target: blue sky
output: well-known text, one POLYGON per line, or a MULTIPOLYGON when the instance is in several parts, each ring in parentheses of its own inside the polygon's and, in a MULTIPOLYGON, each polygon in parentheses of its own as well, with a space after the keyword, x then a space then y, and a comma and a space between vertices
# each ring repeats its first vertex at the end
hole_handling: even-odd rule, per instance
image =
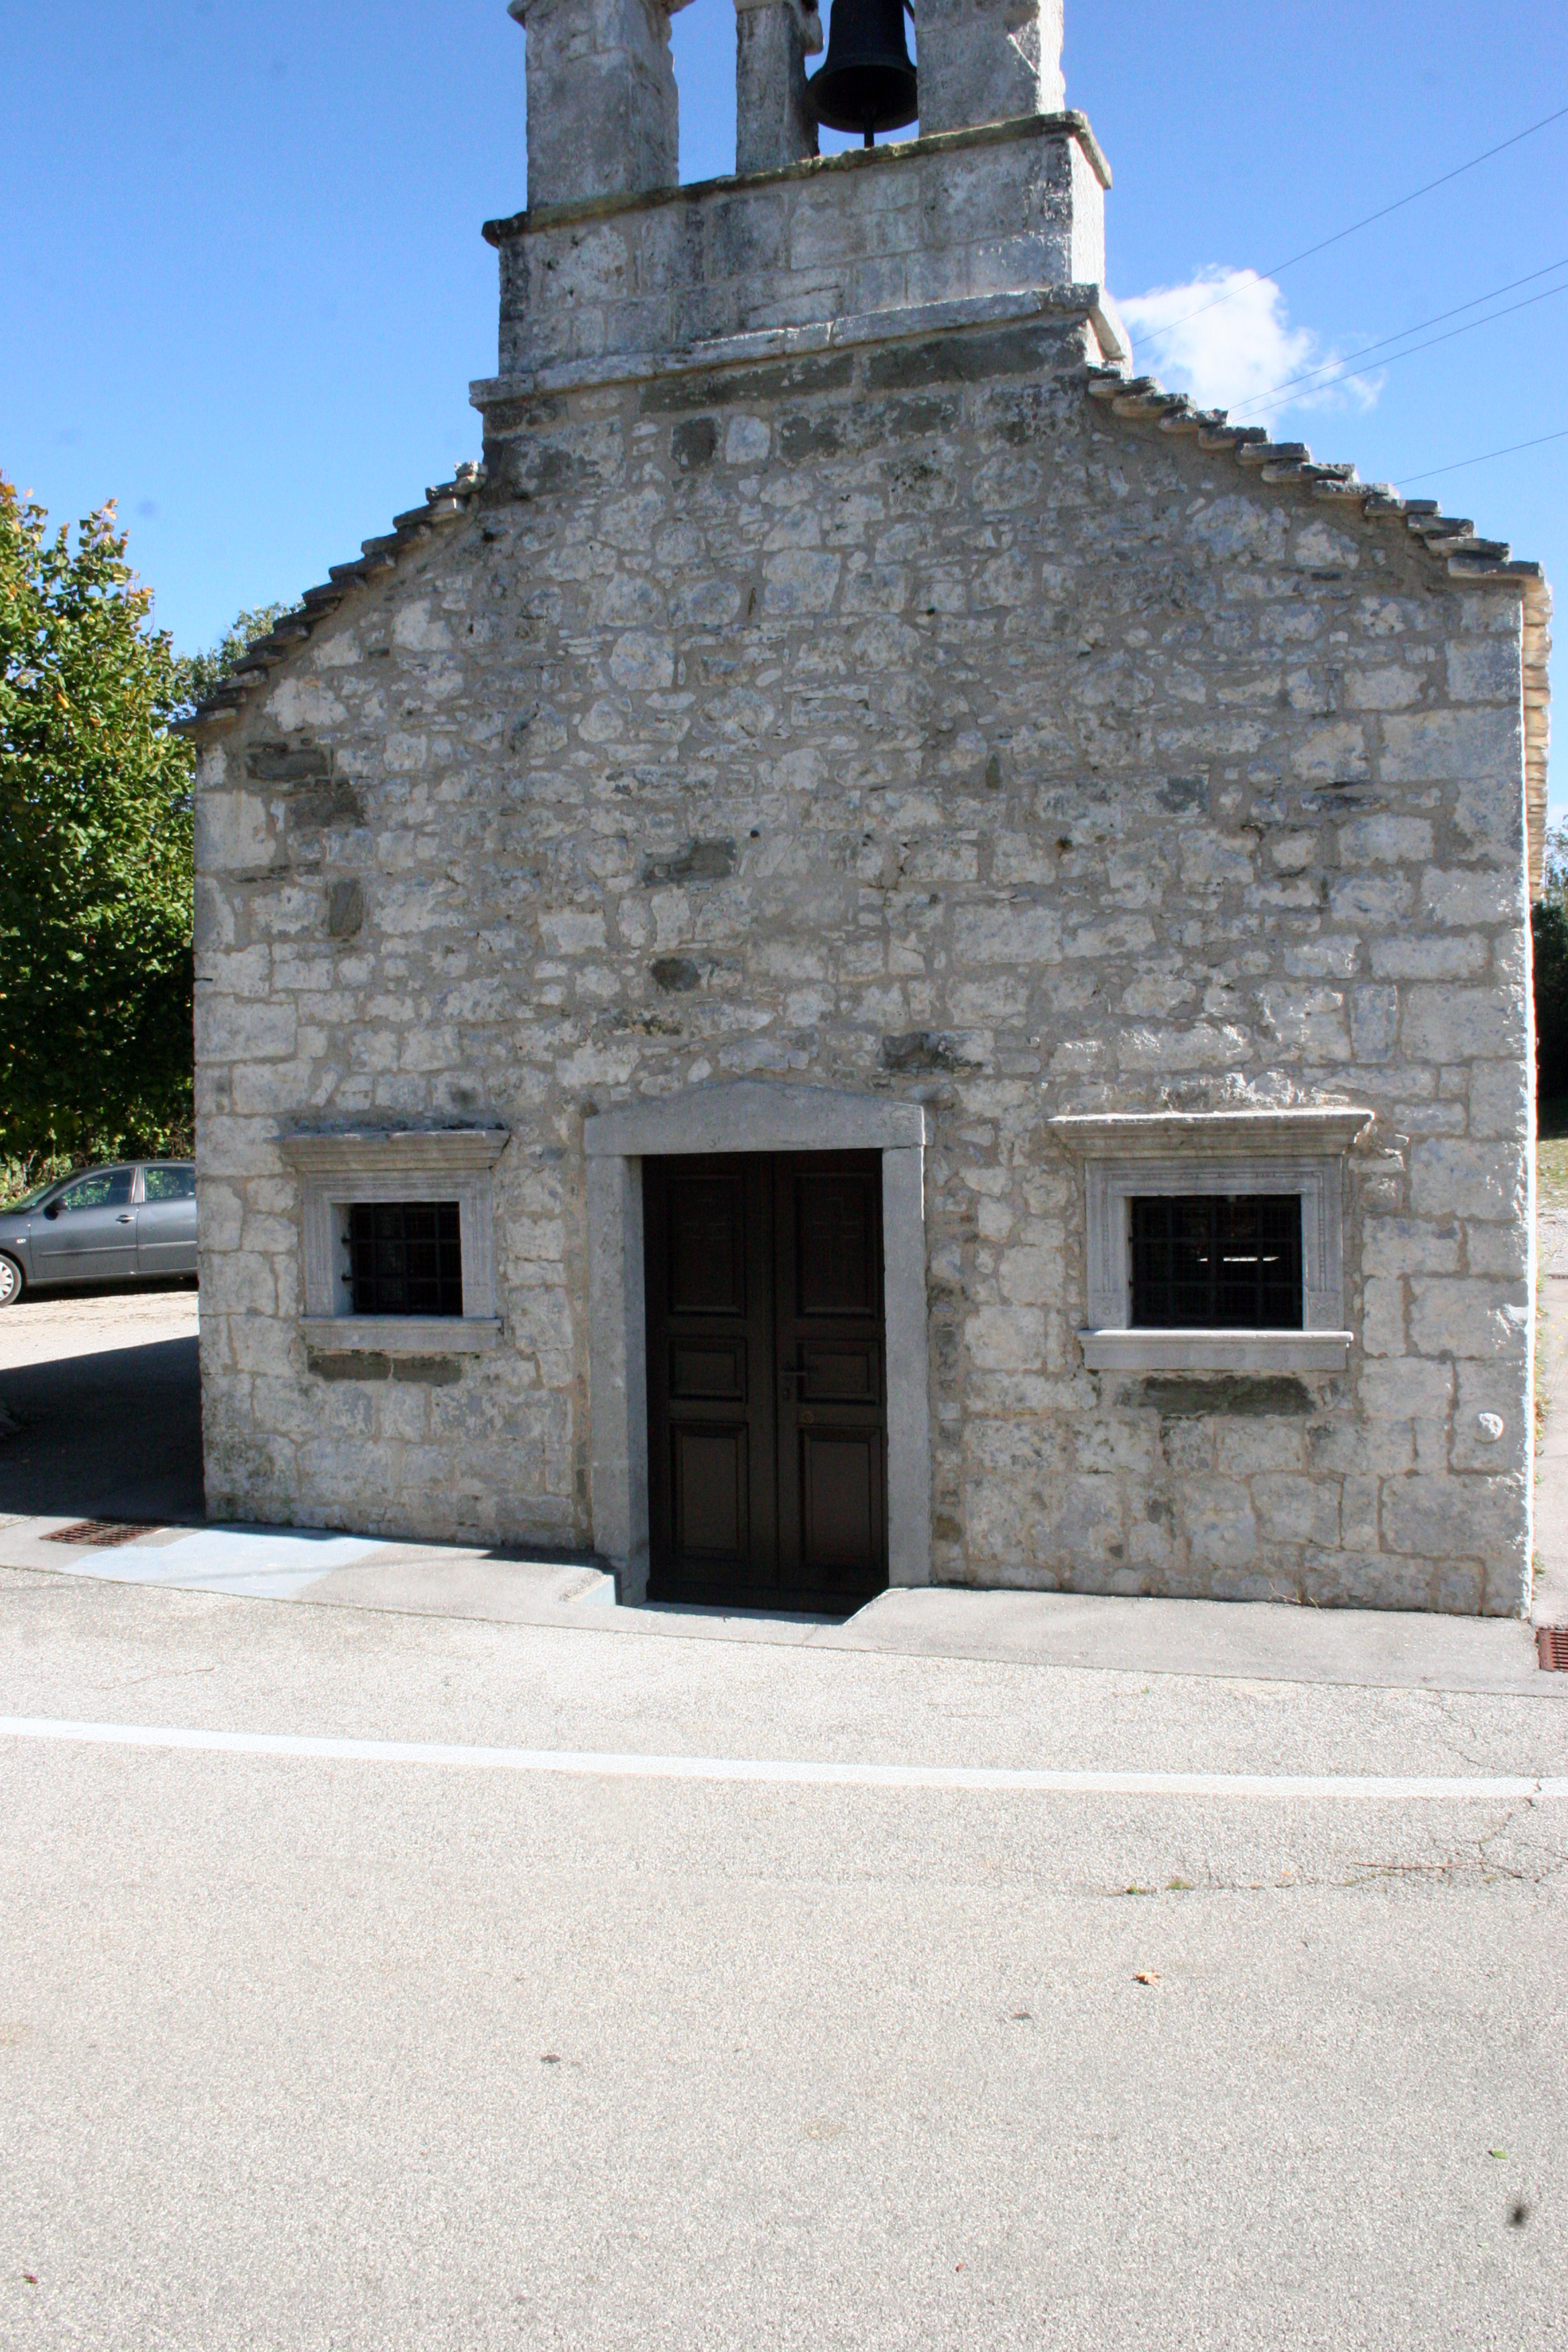
MULTIPOLYGON (((493 0, 0 0, 0 60, 9 100, 0 165, 0 467, 63 520, 116 497, 162 620, 186 648, 211 641, 240 605, 294 597, 479 446, 465 386, 495 365, 496 263, 478 226, 525 200, 524 37, 493 0)), ((1568 439, 1426 480, 1428 470, 1568 428, 1568 118, 1329 251, 1264 283, 1272 267, 1568 103, 1568 12, 1504 0, 1295 0, 1176 8, 1149 0, 1068 0, 1068 101, 1086 110, 1112 163, 1108 278, 1140 329, 1143 364, 1250 417, 1242 402, 1533 273, 1542 275, 1428 331, 1495 320, 1352 384, 1306 384, 1265 417, 1271 429, 1428 496, 1544 562, 1568 594, 1568 439), (1208 286, 1239 289, 1174 334, 1155 331, 1213 299, 1208 286)), ((733 0, 696 0, 674 20, 685 179, 728 170, 733 157, 733 0)), ((1553 775, 1553 813, 1568 815, 1568 755, 1553 775)))

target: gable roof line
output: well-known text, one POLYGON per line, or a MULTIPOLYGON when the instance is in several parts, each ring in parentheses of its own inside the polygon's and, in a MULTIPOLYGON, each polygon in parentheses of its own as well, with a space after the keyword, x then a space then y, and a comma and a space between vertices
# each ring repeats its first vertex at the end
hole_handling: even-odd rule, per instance
MULTIPOLYGON (((1167 393, 1154 377, 1130 377, 1115 367, 1089 366, 1088 394, 1117 419, 1154 424, 1160 432, 1195 436, 1206 452, 1232 455, 1240 467, 1270 484, 1294 484, 1343 515, 1377 522, 1403 520, 1442 576, 1458 583, 1511 590, 1522 597, 1526 794, 1530 882, 1532 898, 1542 893, 1548 791, 1551 593, 1539 562, 1512 560, 1507 543, 1480 539, 1469 520, 1443 516, 1436 500, 1403 499, 1390 485, 1361 483, 1352 463, 1315 463, 1304 443, 1273 443, 1262 428, 1231 425, 1226 412, 1197 410, 1187 395, 1167 393)), ((452 481, 427 488, 424 504, 395 518, 392 533, 366 541, 358 560, 330 567, 329 581, 307 591, 298 606, 252 646, 224 683, 175 730, 205 740, 236 723, 250 695, 334 614, 355 586, 392 573, 405 556, 464 517, 484 491, 486 477, 482 465, 464 464, 452 481)))
POLYGON ((1542 895, 1548 796, 1551 592, 1539 562, 1513 559, 1508 543, 1481 538, 1470 520, 1444 515, 1437 500, 1402 499, 1392 485, 1362 483, 1352 463, 1315 462, 1304 442, 1273 442, 1264 428, 1232 425, 1226 411, 1197 409, 1188 395, 1167 392, 1154 376, 1132 377, 1114 366, 1089 366, 1089 394, 1116 419, 1153 424, 1159 432, 1195 436, 1205 452, 1230 456, 1240 468, 1270 484, 1294 485, 1343 516, 1376 523, 1403 522, 1441 577, 1457 583, 1511 591, 1521 596, 1527 837, 1531 895, 1542 895))
POLYGON ((355 587, 392 573, 402 558, 432 540, 437 531, 461 520, 482 494, 486 477, 483 467, 470 463, 458 466, 454 480, 427 488, 424 503, 395 518, 391 533, 363 541, 360 558, 329 568, 329 581, 306 591, 298 607, 282 616, 267 634, 252 644, 224 681, 190 716, 175 723, 174 730, 197 739, 218 733, 236 723, 250 695, 331 616, 355 587))

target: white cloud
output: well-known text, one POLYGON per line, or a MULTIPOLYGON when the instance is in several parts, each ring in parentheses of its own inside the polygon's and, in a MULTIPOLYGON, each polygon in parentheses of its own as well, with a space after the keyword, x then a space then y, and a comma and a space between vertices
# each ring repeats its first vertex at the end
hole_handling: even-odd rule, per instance
POLYGON ((1371 408, 1382 388, 1382 375, 1360 376, 1354 381, 1298 383, 1291 381, 1337 364, 1340 355, 1309 329, 1291 325, 1282 289, 1253 270, 1214 267, 1203 270, 1190 282, 1119 299, 1119 307, 1134 337, 1135 366, 1156 375, 1172 389, 1188 393, 1200 407, 1224 407, 1272 426, 1291 409, 1371 408), (1279 389, 1291 382, 1288 395, 1279 389))

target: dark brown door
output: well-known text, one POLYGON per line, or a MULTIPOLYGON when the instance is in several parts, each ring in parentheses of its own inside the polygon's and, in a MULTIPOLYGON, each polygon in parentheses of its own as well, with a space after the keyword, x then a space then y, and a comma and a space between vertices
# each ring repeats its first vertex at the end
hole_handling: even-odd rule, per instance
POLYGON ((849 1611, 886 1585, 885 1411, 880 1158, 873 1153, 653 1159, 644 1163, 653 1597, 728 1606, 849 1611))

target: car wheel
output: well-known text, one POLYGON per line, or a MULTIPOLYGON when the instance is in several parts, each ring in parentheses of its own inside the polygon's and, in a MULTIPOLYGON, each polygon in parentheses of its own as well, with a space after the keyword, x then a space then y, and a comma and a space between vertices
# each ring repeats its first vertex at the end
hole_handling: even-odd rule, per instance
POLYGON ((14 1305, 21 1298, 25 1286, 25 1279, 20 1268, 14 1260, 0 1254, 0 1308, 14 1305))

